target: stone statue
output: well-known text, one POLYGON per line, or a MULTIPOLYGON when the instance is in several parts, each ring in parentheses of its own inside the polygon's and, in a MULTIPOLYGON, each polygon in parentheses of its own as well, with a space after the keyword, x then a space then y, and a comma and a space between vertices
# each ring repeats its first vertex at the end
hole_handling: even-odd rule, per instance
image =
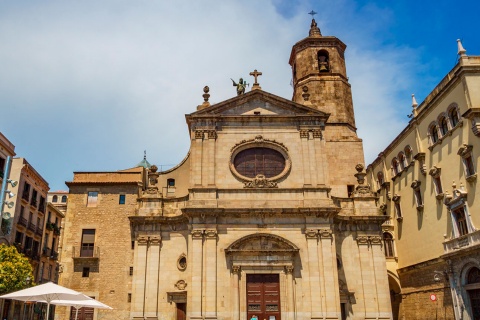
POLYGON ((232 85, 237 87, 237 95, 240 95, 245 93, 245 88, 246 90, 247 83, 243 81, 243 78, 241 78, 240 77, 238 85, 233 79, 231 79, 233 83, 234 84, 232 85))

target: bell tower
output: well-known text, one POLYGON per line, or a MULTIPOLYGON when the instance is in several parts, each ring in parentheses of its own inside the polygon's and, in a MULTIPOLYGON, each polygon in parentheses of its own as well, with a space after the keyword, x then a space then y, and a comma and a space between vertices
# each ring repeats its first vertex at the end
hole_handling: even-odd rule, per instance
POLYGON ((289 63, 292 67, 294 92, 292 100, 298 103, 305 103, 304 95, 307 91, 309 95, 308 99, 313 107, 325 112, 331 113, 327 123, 345 124, 355 131, 355 122, 350 84, 346 75, 346 68, 344 54, 346 46, 342 41, 333 36, 322 36, 315 20, 312 19, 309 36, 298 42, 293 46, 290 57, 289 63))

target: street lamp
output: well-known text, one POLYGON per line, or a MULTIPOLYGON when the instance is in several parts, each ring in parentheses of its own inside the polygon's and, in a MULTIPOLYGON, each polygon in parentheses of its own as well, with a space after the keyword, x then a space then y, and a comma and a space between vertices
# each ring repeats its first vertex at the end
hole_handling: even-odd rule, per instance
POLYGON ((11 215, 7 212, 4 213, 4 207, 6 204, 8 208, 12 208, 16 204, 12 201, 9 202, 5 201, 5 194, 8 193, 10 199, 16 195, 7 189, 7 185, 9 182, 12 187, 16 187, 19 182, 9 179, 10 170, 12 161, 11 156, 7 156, 5 170, 4 178, 2 182, 0 196, 0 232, 3 236, 3 232, 1 231, 2 223, 4 218, 8 219, 11 215))

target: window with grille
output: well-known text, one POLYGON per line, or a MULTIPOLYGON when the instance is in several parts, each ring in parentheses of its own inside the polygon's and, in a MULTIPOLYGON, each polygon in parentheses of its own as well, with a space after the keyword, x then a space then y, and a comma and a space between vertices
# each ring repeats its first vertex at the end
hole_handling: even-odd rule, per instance
POLYGON ((394 252, 393 237, 390 233, 386 232, 384 234, 383 232, 384 249, 386 258, 387 257, 393 257, 395 256, 394 252))
POLYGON ((282 173, 285 168, 286 161, 283 155, 278 151, 268 148, 251 148, 239 152, 235 157, 234 162, 234 166, 237 172, 241 175, 250 178, 254 178, 258 175, 263 175, 267 178, 274 177, 282 173))

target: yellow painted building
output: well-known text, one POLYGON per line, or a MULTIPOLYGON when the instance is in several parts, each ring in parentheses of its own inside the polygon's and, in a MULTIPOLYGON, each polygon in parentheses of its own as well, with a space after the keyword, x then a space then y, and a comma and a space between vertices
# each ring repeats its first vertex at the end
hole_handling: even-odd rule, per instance
POLYGON ((476 189, 480 150, 480 56, 469 56, 458 40, 459 62, 440 82, 420 105, 413 95, 411 120, 405 128, 367 168, 367 179, 380 196, 379 204, 382 212, 388 219, 382 227, 394 313, 399 310, 399 319, 480 319, 480 226, 479 203, 480 191, 476 189))

